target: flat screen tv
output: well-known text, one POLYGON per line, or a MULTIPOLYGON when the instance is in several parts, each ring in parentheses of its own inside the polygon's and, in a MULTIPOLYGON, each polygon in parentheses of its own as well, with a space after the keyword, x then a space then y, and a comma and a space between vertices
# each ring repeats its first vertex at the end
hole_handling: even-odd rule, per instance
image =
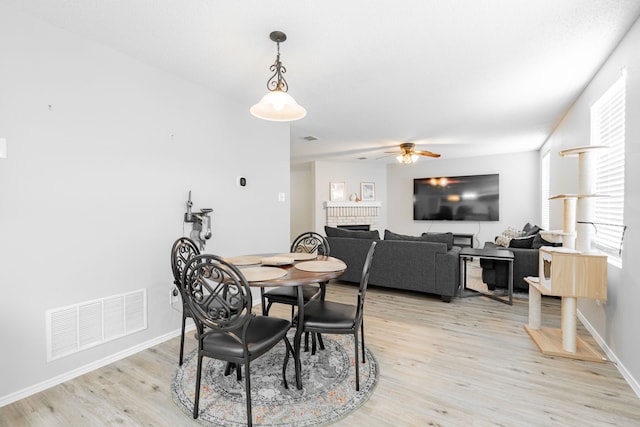
POLYGON ((490 221, 499 221, 499 174, 494 174, 481 175, 437 177, 414 179, 414 220, 490 221))

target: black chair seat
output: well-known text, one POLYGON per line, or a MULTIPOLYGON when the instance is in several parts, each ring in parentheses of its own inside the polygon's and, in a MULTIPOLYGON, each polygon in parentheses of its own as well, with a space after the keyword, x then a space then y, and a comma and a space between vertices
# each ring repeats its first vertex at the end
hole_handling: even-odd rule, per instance
MULTIPOLYGON (((280 288, 275 288, 265 291, 265 296, 273 303, 280 303, 292 305, 297 305, 297 291, 295 287, 278 287, 280 288)), ((318 286, 308 285, 304 285, 302 288, 304 301, 308 301, 315 297, 320 292, 320 288, 318 286)))
MULTIPOLYGON (((288 320, 274 317, 256 316, 250 322, 247 328, 246 339, 250 359, 254 359, 269 350, 286 335, 291 326, 291 322, 288 320)), ((244 357, 244 353, 243 344, 227 333, 213 332, 207 332, 203 340, 203 351, 205 355, 223 360, 227 360, 240 359, 244 357)), ((236 335, 240 335, 242 331, 238 331, 236 335)))
POLYGON ((338 331, 348 331, 353 330, 356 317, 357 307, 354 305, 338 303, 331 301, 314 300, 306 304, 304 310, 304 318, 305 330, 323 332, 338 331))

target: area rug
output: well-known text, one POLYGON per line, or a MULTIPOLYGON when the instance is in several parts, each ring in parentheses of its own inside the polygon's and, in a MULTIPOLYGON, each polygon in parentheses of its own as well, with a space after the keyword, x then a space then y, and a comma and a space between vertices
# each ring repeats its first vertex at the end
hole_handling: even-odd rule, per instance
MULTIPOLYGON (((253 425, 258 426, 287 427, 321 426, 333 423, 345 417, 361 406, 374 391, 378 377, 378 364, 369 349, 364 349, 368 360, 364 364, 360 362, 360 392, 355 390, 354 346, 352 335, 323 335, 325 350, 318 350, 313 357, 310 352, 301 352, 303 390, 297 390, 295 383, 295 371, 293 359, 289 359, 287 371, 288 390, 282 384, 282 367, 285 351, 284 343, 280 343, 269 352, 251 363, 251 377, 253 425)), ((198 423, 209 426, 246 426, 246 408, 244 380, 237 382, 235 372, 228 376, 224 376, 226 363, 218 360, 205 358, 203 364, 198 423)), ((173 400, 187 416, 192 417, 197 365, 197 354, 195 350, 186 357, 182 367, 177 368, 171 388, 173 400)))

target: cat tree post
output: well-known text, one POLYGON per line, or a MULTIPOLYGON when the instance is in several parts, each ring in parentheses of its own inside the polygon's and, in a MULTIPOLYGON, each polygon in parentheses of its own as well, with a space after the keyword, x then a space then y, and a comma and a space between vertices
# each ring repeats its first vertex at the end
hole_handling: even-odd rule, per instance
MULTIPOLYGON (((590 223, 594 221, 595 211, 594 198, 596 185, 594 172, 595 166, 595 151, 605 147, 599 146, 587 146, 568 149, 560 152, 561 157, 578 156, 578 187, 577 204, 573 201, 575 208, 573 212, 574 216, 572 220, 567 218, 566 208, 568 199, 565 199, 565 227, 573 226, 576 233, 572 247, 583 253, 591 252, 591 243, 593 235, 593 228, 590 223), (567 221, 573 223, 568 225, 567 221)), ((563 348, 570 353, 576 353, 577 301, 576 296, 564 296, 562 300, 561 316, 562 320, 563 342, 563 348)))

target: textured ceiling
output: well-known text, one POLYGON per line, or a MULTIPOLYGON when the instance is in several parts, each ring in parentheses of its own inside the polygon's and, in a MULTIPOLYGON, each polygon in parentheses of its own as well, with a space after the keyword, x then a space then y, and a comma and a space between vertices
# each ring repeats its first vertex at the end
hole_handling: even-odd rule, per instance
POLYGON ((0 0, 0 2, 182 77, 210 87, 249 107, 264 95, 277 48, 267 35, 273 30, 283 30, 289 38, 281 46, 281 58, 288 71, 289 93, 309 111, 307 117, 291 124, 291 161, 377 159, 403 141, 417 142, 418 148, 441 153, 446 158, 538 149, 563 115, 640 14, 640 0, 394 0, 311 1, 299 0, 246 1, 182 0, 0 0), (307 142, 304 136, 317 136, 317 141, 307 142))

